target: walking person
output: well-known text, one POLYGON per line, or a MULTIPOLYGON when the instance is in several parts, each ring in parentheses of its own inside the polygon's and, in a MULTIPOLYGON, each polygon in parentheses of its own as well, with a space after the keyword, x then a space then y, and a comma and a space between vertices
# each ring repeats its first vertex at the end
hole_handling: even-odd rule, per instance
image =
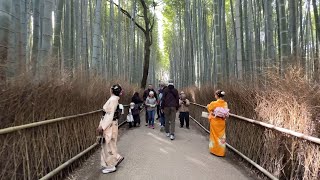
POLYGON ((138 92, 135 92, 132 98, 131 97, 131 102, 133 102, 135 104, 133 109, 132 110, 132 115, 134 120, 133 125, 134 127, 139 126, 140 126, 140 111, 142 108, 143 101, 141 99, 138 92))
POLYGON ((171 141, 175 139, 175 123, 176 113, 179 107, 179 95, 177 89, 175 89, 173 84, 173 80, 169 80, 168 87, 164 89, 163 94, 162 100, 162 104, 161 108, 162 108, 165 114, 165 129, 167 137, 170 137, 171 141))
POLYGON ((161 82, 159 91, 157 92, 159 92, 158 95, 158 100, 159 104, 158 105, 160 108, 160 131, 164 131, 165 123, 165 115, 162 109, 161 109, 163 94, 163 92, 166 87, 165 83, 163 82, 161 82))
POLYGON ((210 130, 209 149, 210 153, 211 153, 217 156, 225 156, 226 146, 226 136, 225 131, 226 125, 225 123, 226 119, 229 115, 229 111, 227 102, 223 100, 224 95, 225 97, 225 92, 220 90, 216 90, 215 95, 216 101, 212 101, 211 103, 207 105, 207 109, 209 113, 209 115, 208 119, 210 123, 210 130))
MULTIPOLYGON (((157 99, 157 95, 155 89, 154 91, 153 86, 154 85, 150 84, 148 85, 148 89, 145 90, 143 96, 144 103, 146 101, 147 97, 148 97, 150 92, 153 91, 156 99, 157 99)), ((146 125, 144 126, 148 126, 148 116, 147 107, 145 107, 146 112, 145 115, 146 125)))
POLYGON ((110 92, 111 96, 103 106, 103 117, 101 121, 97 130, 102 135, 104 139, 101 143, 102 148, 101 153, 101 166, 103 167, 102 172, 103 174, 110 173, 116 171, 116 167, 121 163, 124 158, 119 154, 116 146, 118 133, 118 120, 120 116, 121 112, 119 105, 119 100, 122 93, 122 89, 120 85, 116 84, 111 87, 110 92))
POLYGON ((179 109, 180 115, 179 113, 180 124, 180 128, 183 128, 184 124, 185 121, 186 125, 186 128, 189 129, 189 109, 190 101, 186 98, 186 94, 182 91, 180 94, 179 105, 179 109))
POLYGON ((157 103, 157 101, 154 95, 154 93, 155 92, 151 91, 150 90, 149 95, 146 100, 146 103, 145 103, 147 107, 148 116, 148 120, 149 128, 155 129, 154 128, 154 121, 156 109, 157 103))

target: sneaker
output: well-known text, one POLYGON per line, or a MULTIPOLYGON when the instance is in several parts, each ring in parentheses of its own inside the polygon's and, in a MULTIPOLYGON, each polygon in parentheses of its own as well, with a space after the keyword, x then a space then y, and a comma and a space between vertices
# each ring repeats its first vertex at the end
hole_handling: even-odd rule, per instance
POLYGON ((111 173, 116 171, 116 167, 114 166, 112 167, 106 168, 102 170, 102 173, 105 174, 111 173))
POLYGON ((154 129, 154 126, 152 126, 152 129, 154 129))
POLYGON ((166 133, 166 136, 169 137, 170 135, 170 133, 166 133))
POLYGON ((174 135, 170 135, 170 139, 173 140, 175 139, 174 135))
POLYGON ((185 128, 189 129, 191 128, 187 127, 185 128))
POLYGON ((148 126, 148 124, 147 124, 144 126, 148 126))

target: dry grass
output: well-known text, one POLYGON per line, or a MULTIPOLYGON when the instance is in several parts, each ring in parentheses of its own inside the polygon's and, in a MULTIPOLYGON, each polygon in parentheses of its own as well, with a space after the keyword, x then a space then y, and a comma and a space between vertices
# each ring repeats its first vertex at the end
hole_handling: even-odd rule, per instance
MULTIPOLYGON (((44 81, 33 82, 27 75, 23 77, 17 78, 6 85, 1 87, 0 98, 0 129, 4 128, 49 119, 82 113, 100 109, 109 95, 109 89, 114 82, 119 82, 121 81, 108 82, 102 79, 93 77, 85 79, 75 76, 71 78, 65 75, 52 78, 48 78, 44 81)), ((91 115, 19 131, 4 135, 0 135, 0 179, 39 179, 59 165, 73 157, 94 143, 96 138, 96 131, 101 115, 99 112, 91 115)), ((136 88, 123 81, 121 84, 125 90, 125 95, 121 99, 121 103, 128 104, 133 92, 136 88)), ((55 178, 60 179, 62 174, 55 178)))
MULTIPOLYGON (((308 82, 301 69, 293 67, 289 69, 283 78, 270 73, 260 81, 260 86, 256 86, 251 84, 241 84, 237 82, 226 84, 218 88, 225 90, 227 95, 226 98, 232 113, 255 119, 303 133, 309 135, 320 137, 319 121, 320 111, 320 90, 319 85, 308 82)), ((227 133, 228 143, 272 173, 280 179, 309 179, 313 180, 320 179, 320 146, 285 134, 243 121, 233 118, 229 118, 227 122, 227 133)), ((200 104, 206 105, 213 100, 214 92, 215 88, 211 86, 205 86, 200 89, 195 87, 186 88, 184 91, 188 94, 189 98, 200 104)), ((194 117, 201 117, 201 111, 205 111, 205 109, 193 106, 190 113, 194 117)), ((200 118, 201 123, 206 127, 210 127, 206 119, 200 118)))

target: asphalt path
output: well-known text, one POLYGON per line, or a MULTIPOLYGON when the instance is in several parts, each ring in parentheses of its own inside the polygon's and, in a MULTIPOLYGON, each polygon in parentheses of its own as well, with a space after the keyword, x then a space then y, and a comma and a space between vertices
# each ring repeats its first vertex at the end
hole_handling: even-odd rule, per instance
POLYGON ((208 137, 199 131, 195 124, 191 124, 190 129, 180 128, 176 119, 176 137, 173 141, 166 137, 165 133, 161 131, 157 120, 155 129, 151 129, 143 125, 140 127, 124 130, 118 141, 118 149, 120 154, 125 157, 124 161, 119 165, 116 172, 108 174, 102 174, 100 166, 100 150, 95 153, 85 162, 83 166, 66 179, 93 180, 234 180, 240 180, 255 179, 248 169, 234 162, 227 157, 217 157, 209 153, 208 146, 208 137))

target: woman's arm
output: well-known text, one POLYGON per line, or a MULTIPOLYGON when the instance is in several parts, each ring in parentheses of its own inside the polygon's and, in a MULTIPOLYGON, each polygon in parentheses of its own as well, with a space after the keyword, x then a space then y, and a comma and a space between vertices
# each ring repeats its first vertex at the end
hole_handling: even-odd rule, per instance
POLYGON ((190 101, 188 99, 184 100, 186 101, 186 104, 184 105, 189 106, 190 105, 190 101))
POLYGON ((207 105, 207 108, 208 112, 212 112, 216 107, 214 100, 212 103, 211 101, 211 103, 207 105))

